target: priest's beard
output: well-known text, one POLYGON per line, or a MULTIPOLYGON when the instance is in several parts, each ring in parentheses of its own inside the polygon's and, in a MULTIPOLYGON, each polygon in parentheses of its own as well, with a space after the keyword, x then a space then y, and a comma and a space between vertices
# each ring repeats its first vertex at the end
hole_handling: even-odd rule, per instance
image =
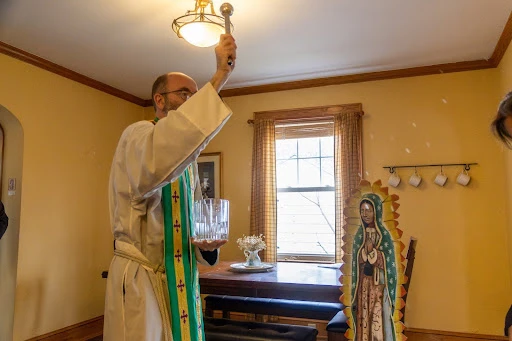
POLYGON ((166 96, 164 98, 165 103, 164 104, 164 110, 163 110, 166 114, 167 115, 169 111, 174 110, 176 110, 182 103, 182 101, 177 101, 170 99, 166 96))

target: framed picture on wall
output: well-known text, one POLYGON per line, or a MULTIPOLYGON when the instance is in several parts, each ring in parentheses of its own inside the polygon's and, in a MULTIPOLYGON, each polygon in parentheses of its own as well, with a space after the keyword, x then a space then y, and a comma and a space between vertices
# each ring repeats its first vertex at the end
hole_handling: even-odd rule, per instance
POLYGON ((221 198, 222 194, 221 178, 222 176, 222 155, 220 151, 215 153, 204 153, 199 156, 197 160, 198 168, 198 173, 200 181, 200 185, 203 199, 212 198, 221 198))

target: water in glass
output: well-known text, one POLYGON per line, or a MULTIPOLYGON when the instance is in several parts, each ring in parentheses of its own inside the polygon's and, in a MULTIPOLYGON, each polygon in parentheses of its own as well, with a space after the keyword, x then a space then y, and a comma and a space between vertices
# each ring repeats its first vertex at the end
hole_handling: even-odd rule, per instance
POLYGON ((229 233, 229 201, 224 199, 203 199, 194 202, 194 236, 196 240, 227 240, 229 233))

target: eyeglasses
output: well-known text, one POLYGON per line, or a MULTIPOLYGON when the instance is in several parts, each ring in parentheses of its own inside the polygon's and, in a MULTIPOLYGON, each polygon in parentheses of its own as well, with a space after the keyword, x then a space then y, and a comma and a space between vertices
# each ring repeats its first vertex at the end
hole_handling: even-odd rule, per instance
POLYGON ((161 95, 169 94, 170 93, 174 93, 181 97, 182 99, 186 101, 187 100, 195 94, 195 93, 192 92, 188 90, 173 90, 175 91, 171 91, 159 93, 161 95))

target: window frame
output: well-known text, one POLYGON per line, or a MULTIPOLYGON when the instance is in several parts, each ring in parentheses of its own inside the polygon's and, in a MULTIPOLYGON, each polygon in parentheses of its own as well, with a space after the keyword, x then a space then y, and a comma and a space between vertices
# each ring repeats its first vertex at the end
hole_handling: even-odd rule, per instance
MULTIPOLYGON (((324 122, 328 123, 332 123, 332 131, 327 134, 323 131, 316 136, 309 133, 302 134, 295 129, 294 136, 290 138, 297 141, 295 153, 295 157, 288 160, 296 160, 297 179, 300 183, 300 160, 314 159, 319 161, 320 185, 322 180, 322 159, 328 158, 334 160, 334 154, 326 156, 322 155, 321 137, 332 137, 334 140, 334 124, 333 120, 322 119, 317 121, 307 120, 310 125, 306 124, 305 127, 313 126, 324 122), (315 138, 319 139, 318 156, 299 157, 299 139, 315 138)), ((277 261, 284 261, 314 262, 325 263, 334 263, 335 257, 335 249, 333 254, 316 254, 306 253, 302 254, 290 253, 279 253, 276 249, 277 261)), ((284 140, 287 138, 278 138, 277 135, 275 139, 276 151, 276 192, 280 193, 331 192, 335 195, 335 186, 297 187, 299 186, 278 187, 277 180, 277 162, 282 161, 286 161, 287 159, 278 159, 277 146, 279 140, 284 140)), ((276 201, 276 238, 279 230, 278 215, 279 205, 276 201)), ((288 128, 286 127, 297 123, 295 122, 288 125, 286 123, 276 126, 276 131, 279 129, 284 131, 288 128)), ((334 227, 334 234, 333 239, 336 240, 336 230, 334 227)), ((333 206, 336 202, 335 197, 333 199, 333 206)), ((334 177, 334 161, 332 171, 334 177)), ((277 246, 278 239, 276 239, 277 246)), ((282 135, 287 135, 283 133, 282 135)))

